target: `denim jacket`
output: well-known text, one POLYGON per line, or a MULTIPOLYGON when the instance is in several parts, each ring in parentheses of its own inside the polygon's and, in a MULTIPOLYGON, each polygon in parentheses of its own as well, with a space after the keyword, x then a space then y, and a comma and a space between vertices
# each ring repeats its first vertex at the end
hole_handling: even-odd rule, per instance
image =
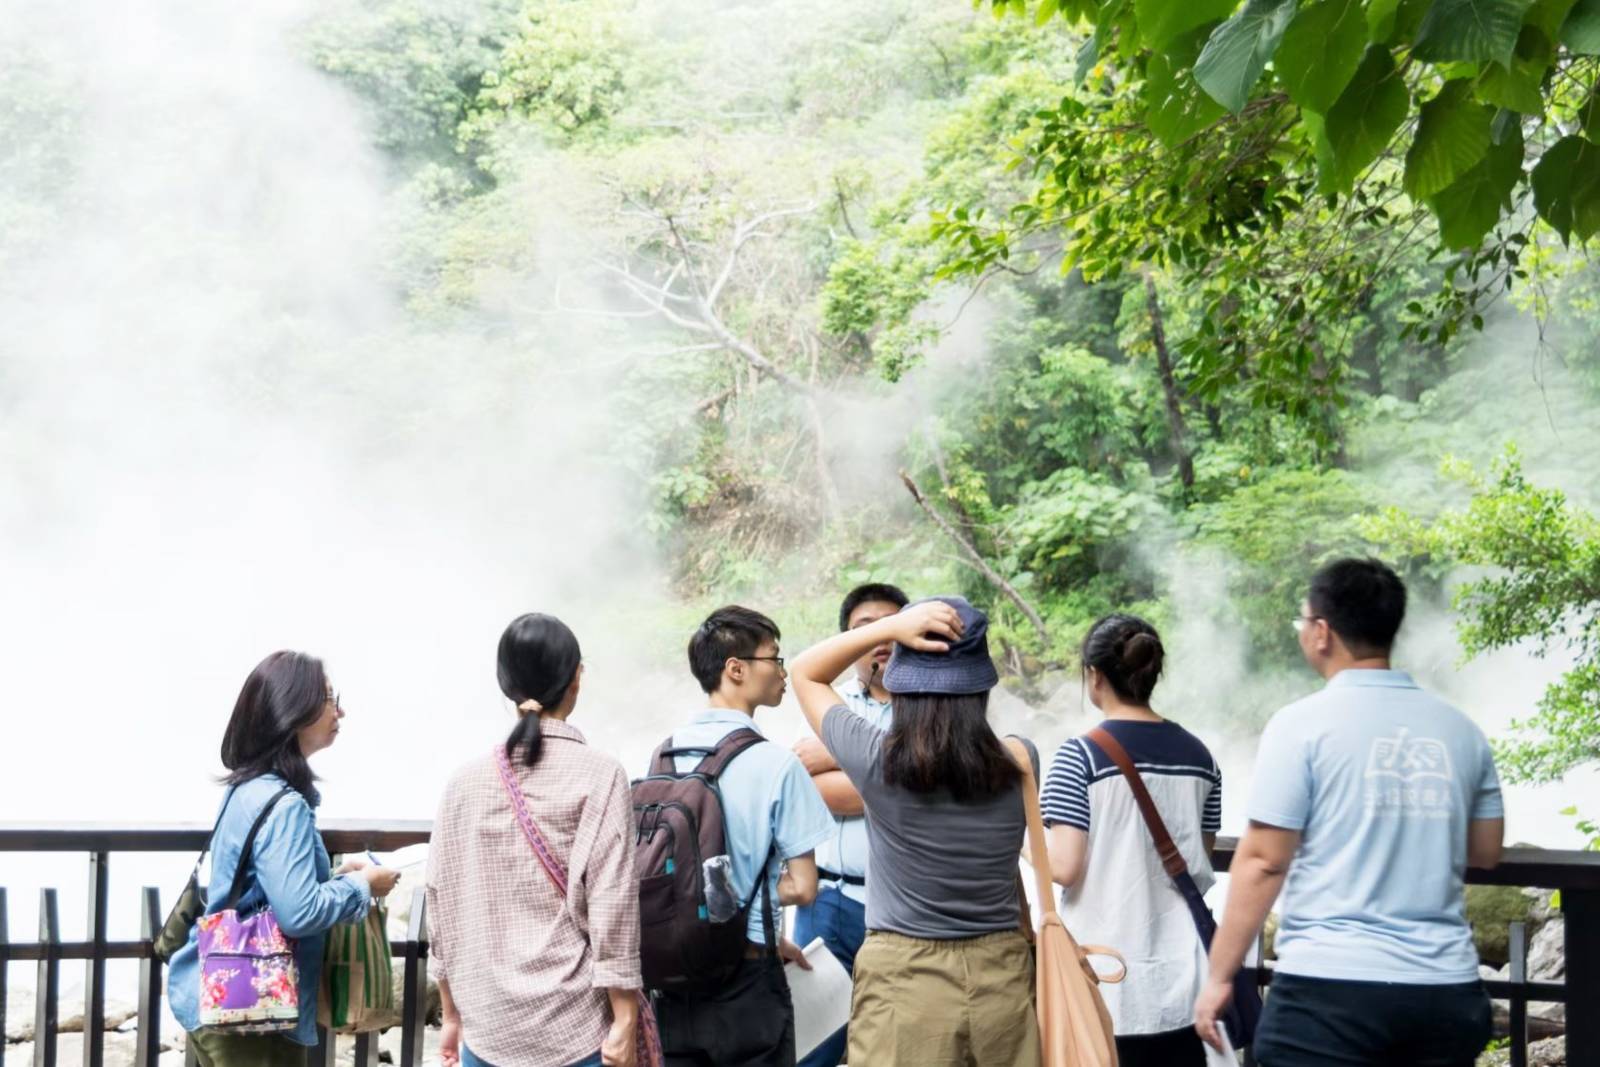
MULTIPOLYGON (((297 940, 296 955, 299 973, 299 1024, 285 1036, 297 1043, 313 1047, 317 1041, 317 997, 327 932, 334 924, 364 919, 372 901, 366 879, 356 872, 333 879, 330 859, 316 826, 313 802, 292 791, 280 799, 256 836, 252 869, 237 906, 246 911, 265 902, 272 907, 284 935, 297 940)), ((268 800, 286 784, 276 775, 264 775, 239 785, 231 795, 212 842, 207 914, 223 909, 249 828, 268 800)), ((199 1026, 198 1001, 199 985, 197 931, 191 930, 189 942, 173 956, 168 975, 168 998, 174 1016, 187 1032, 199 1026)))

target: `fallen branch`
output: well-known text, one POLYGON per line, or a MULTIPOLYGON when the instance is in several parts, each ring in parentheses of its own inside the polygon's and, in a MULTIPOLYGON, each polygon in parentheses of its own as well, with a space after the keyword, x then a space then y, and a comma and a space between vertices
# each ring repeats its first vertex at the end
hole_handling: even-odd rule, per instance
POLYGON ((1021 594, 983 558, 974 545, 932 506, 908 472, 902 469, 899 474, 903 483, 916 502, 941 530, 958 545, 977 570, 992 584, 1008 597, 1027 618, 1035 629, 1042 646, 1048 646, 1048 636, 1043 619, 1021 594))

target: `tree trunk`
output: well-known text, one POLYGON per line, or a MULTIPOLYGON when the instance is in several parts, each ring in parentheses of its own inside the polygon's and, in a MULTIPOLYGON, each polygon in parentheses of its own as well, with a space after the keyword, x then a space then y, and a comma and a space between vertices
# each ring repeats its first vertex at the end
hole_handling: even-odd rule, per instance
POLYGON ((1157 358, 1172 442, 1182 484, 1187 491, 1194 486, 1194 472, 1192 458, 1188 450, 1186 426, 1181 406, 1181 397, 1174 377, 1173 366, 1167 344, 1157 292, 1152 276, 1147 271, 1143 277, 1151 323, 1151 334, 1157 358))

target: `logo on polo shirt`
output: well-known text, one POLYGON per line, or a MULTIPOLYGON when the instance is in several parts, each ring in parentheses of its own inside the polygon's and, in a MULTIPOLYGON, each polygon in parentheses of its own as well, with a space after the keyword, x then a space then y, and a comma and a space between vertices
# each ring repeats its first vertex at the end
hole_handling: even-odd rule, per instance
POLYGON ((1411 736, 1409 730, 1402 728, 1396 735, 1374 739, 1369 750, 1364 773, 1364 804, 1369 813, 1447 819, 1453 811, 1454 779, 1448 747, 1440 739, 1411 736))

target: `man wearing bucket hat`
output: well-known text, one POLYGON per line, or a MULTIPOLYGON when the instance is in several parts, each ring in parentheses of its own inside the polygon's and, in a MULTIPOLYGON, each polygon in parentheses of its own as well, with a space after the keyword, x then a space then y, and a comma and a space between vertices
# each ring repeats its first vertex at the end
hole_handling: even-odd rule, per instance
MULTIPOLYGON (((987 646, 987 616, 960 596, 926 599, 866 626, 835 635, 806 651, 793 664, 792 679, 802 712, 866 802, 871 876, 867 886, 866 941, 857 957, 849 1034, 849 1062, 964 1067, 1038 1067, 1040 1052, 1032 989, 1033 961, 1019 926, 1017 859, 1025 828, 1021 770, 986 721, 988 695, 999 679, 987 646), (845 708, 831 684, 856 659, 885 641, 895 642, 883 680, 896 709, 889 729, 881 729, 845 708)), ((1038 752, 1024 741, 1037 775, 1038 752)))

